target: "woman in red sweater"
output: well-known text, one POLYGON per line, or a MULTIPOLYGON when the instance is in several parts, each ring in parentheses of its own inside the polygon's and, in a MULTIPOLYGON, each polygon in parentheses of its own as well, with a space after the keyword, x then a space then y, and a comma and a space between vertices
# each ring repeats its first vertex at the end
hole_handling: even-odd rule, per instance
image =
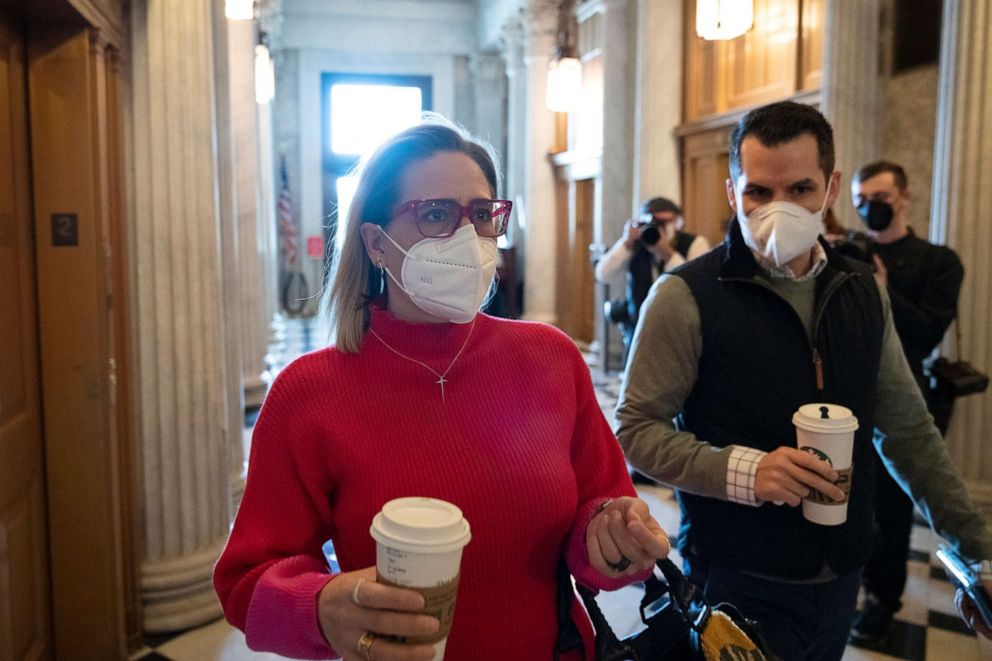
MULTIPOLYGON (((454 618, 444 654, 448 661, 488 659, 552 659, 558 632, 556 609, 557 568, 563 556, 576 580, 592 588, 614 589, 643 577, 669 549, 668 539, 632 487, 621 451, 595 399, 588 369, 571 339, 545 324, 497 319, 478 312, 493 282, 497 237, 506 231, 511 202, 496 200, 497 171, 489 151, 452 126, 436 119, 403 132, 378 149, 363 166, 327 304, 336 334, 335 346, 305 355, 284 369, 271 388, 254 430, 246 488, 228 544, 215 569, 214 582, 229 622, 245 631, 249 647, 294 657, 393 660, 433 659, 432 646, 395 643, 381 636, 426 635, 438 630, 438 619, 417 612, 424 606, 420 593, 375 582, 375 543, 368 531, 373 517, 387 501, 403 496, 429 496, 457 504, 471 526, 472 540, 464 549, 454 618), (343 571, 329 573, 321 548, 331 538, 343 571)), ((588 659, 594 658, 591 626, 573 598, 573 615, 588 659)), ((561 658, 582 658, 577 648, 561 658)))

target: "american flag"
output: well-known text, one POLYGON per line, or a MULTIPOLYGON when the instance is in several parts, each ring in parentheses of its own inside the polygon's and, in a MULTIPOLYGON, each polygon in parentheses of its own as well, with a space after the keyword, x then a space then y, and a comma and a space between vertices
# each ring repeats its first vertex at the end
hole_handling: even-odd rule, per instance
POLYGON ((281 184, 277 202, 278 220, 281 236, 281 246, 285 270, 290 271, 295 271, 297 266, 299 249, 298 250, 299 234, 294 205, 288 182, 288 175, 284 156, 281 160, 281 184))

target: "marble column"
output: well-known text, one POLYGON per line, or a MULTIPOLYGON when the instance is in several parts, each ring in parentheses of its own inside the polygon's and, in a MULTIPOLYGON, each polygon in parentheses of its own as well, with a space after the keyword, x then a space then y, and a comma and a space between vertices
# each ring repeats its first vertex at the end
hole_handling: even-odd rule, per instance
MULTIPOLYGON (((594 221, 594 241, 605 246, 610 247, 621 234, 625 222, 640 205, 635 196, 637 171, 636 158, 637 148, 635 116, 638 86, 644 82, 638 77, 645 54, 637 50, 637 28, 631 18, 632 3, 627 0, 604 0, 588 5, 579 11, 598 11, 602 29, 601 39, 603 76, 602 153, 594 221)), ((597 287, 597 299, 594 306, 596 316, 595 331, 601 366, 617 368, 622 364, 623 343, 616 324, 602 322, 605 289, 597 287), (604 343, 604 333, 610 333, 610 339, 604 343)), ((625 277, 619 274, 610 284, 610 298, 623 297, 625 277)), ((667 120, 677 122, 681 115, 680 107, 679 111, 667 120)), ((652 91, 658 87, 657 82, 652 82, 652 91)), ((682 81, 680 73, 674 81, 682 81)), ((676 91, 674 99, 681 98, 676 91)))
POLYGON ((241 274, 242 333, 242 372, 244 384, 244 403, 246 408, 253 409, 260 406, 271 380, 266 364, 268 328, 265 299, 267 293, 264 278, 264 241, 258 205, 261 198, 259 187, 261 173, 259 169, 257 113, 254 91, 254 58, 255 30, 251 21, 228 20, 231 109, 230 115, 233 135, 234 162, 239 166, 234 170, 241 274))
MULTIPOLYGON (((507 234, 507 242, 515 251, 515 269, 518 279, 522 279, 524 272, 524 256, 526 252, 526 239, 524 232, 526 219, 524 166, 526 143, 525 128, 527 111, 526 70, 524 66, 523 39, 523 21, 517 15, 502 26, 499 39, 499 49, 505 74, 506 104, 506 124, 504 154, 505 181, 504 186, 506 198, 514 202, 514 207, 507 234)), ((521 300, 517 300, 517 313, 522 315, 521 300)))
POLYGON ((501 57, 498 53, 476 53, 469 60, 469 69, 472 80, 473 95, 475 100, 474 133, 491 144, 496 150, 500 159, 500 166, 505 167, 506 152, 504 142, 506 118, 503 101, 506 97, 507 91, 506 75, 501 57))
POLYGON ((883 84, 879 69, 880 0, 827 0, 824 34, 824 60, 821 93, 821 110, 833 126, 836 158, 835 169, 841 172, 841 191, 833 208, 837 220, 851 229, 859 229, 861 224, 853 207, 850 195, 850 180, 855 170, 882 156, 883 118, 883 84))
POLYGON ((237 177, 238 173, 232 105, 232 73, 229 60, 229 26, 221 3, 213 2, 211 6, 214 61, 215 119, 218 217, 220 232, 223 313, 222 330, 225 365, 225 418, 224 433, 228 456, 230 516, 232 517, 240 502, 245 482, 245 450, 242 431, 244 424, 244 396, 242 374, 244 347, 241 329, 244 324, 244 283, 240 241, 241 232, 238 221, 237 177))
MULTIPOLYGON (((683 49, 682 43, 683 0, 637 0, 637 50, 635 58, 636 94, 634 117, 635 128, 633 196, 634 204, 659 194, 681 202, 681 167, 678 140, 674 132, 681 122, 683 49)), ((617 239, 618 235, 604 237, 607 243, 617 239)))
POLYGON ((216 92, 212 2, 205 0, 141 0, 131 3, 133 136, 132 288, 137 384, 135 396, 145 529, 141 570, 141 586, 146 631, 155 632, 188 628, 216 619, 221 611, 211 584, 211 571, 227 537, 230 515, 228 392, 240 388, 239 373, 229 373, 225 338, 224 240, 229 234, 220 221, 228 216, 219 209, 222 145, 215 132, 216 92))
POLYGON ((637 41, 631 38, 635 31, 628 13, 628 0, 603 0, 601 9, 603 82, 603 137, 602 146, 600 222, 595 225, 595 238, 611 244, 621 233, 625 222, 638 204, 633 198, 634 110, 636 79, 635 55, 632 46, 637 41))
POLYGON ((524 244, 521 221, 525 222, 526 209, 522 205, 525 190, 524 165, 526 144, 525 135, 525 127, 527 110, 526 101, 526 73, 523 54, 523 24, 518 16, 503 26, 500 37, 500 53, 505 68, 507 101, 505 170, 507 175, 505 185, 507 198, 514 202, 516 209, 512 215, 508 236, 510 243, 515 246, 520 254, 524 244))
MULTIPOLYGON (((273 117, 273 107, 281 107, 289 87, 298 88, 295 61, 291 73, 284 64, 285 53, 280 46, 283 18, 282 0, 256 0, 256 10, 258 18, 258 28, 266 33, 270 41, 270 50, 275 61, 276 75, 276 98, 268 104, 256 106, 257 118, 258 169, 259 197, 257 202, 259 230, 263 267, 265 317, 267 325, 266 341, 268 349, 265 360, 266 367, 273 379, 285 357, 286 337, 285 319, 282 314, 279 298, 279 252, 276 207, 277 183, 280 174, 276 157, 273 117)), ((292 190, 299 190, 299 186, 293 186, 292 172, 290 176, 292 190)))
POLYGON ((524 267, 524 318, 554 324, 558 322, 557 307, 557 278, 558 230, 555 225, 556 218, 555 182, 553 168, 547 157, 555 143, 555 115, 545 104, 548 66, 554 54, 557 19, 553 12, 533 11, 524 25, 523 44, 523 72, 526 88, 526 112, 524 124, 524 203, 526 217, 524 267))
POLYGON ((260 239, 262 243, 265 317, 269 326, 266 339, 269 352, 266 357, 266 367, 273 376, 280 367, 275 361, 284 360, 286 341, 285 319, 282 314, 279 299, 279 248, 277 231, 276 197, 277 193, 276 182, 280 175, 274 152, 272 102, 257 106, 259 193, 258 204, 260 239))
MULTIPOLYGON (((992 161, 992 90, 988 73, 992 70, 992 0, 971 0, 967 2, 944 2, 943 12, 930 236, 932 242, 947 245, 956 251, 964 264, 965 276, 959 303, 960 346, 955 346, 954 327, 949 331, 943 354, 967 360, 984 373, 992 373, 992 351, 987 332, 992 325, 992 303, 988 291, 992 270, 988 256, 992 248, 992 226, 988 221, 989 180, 992 161)), ((947 438, 948 448, 963 476, 971 498, 988 513, 992 513, 992 449, 988 442, 988 430, 992 428, 992 392, 960 398, 957 402, 947 438)))

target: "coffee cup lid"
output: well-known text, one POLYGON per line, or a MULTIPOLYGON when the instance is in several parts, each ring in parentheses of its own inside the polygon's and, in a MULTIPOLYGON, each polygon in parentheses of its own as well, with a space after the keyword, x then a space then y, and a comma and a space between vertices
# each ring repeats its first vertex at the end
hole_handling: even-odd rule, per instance
POLYGON ((811 431, 834 432, 849 432, 859 429, 858 421, 850 409, 836 404, 820 403, 810 403, 799 407, 793 417, 793 424, 811 431))
POLYGON ((467 544, 471 537, 470 528, 460 509, 453 504, 439 499, 424 497, 404 497, 387 502, 373 520, 370 533, 380 543, 413 551, 445 552, 457 549, 467 544))

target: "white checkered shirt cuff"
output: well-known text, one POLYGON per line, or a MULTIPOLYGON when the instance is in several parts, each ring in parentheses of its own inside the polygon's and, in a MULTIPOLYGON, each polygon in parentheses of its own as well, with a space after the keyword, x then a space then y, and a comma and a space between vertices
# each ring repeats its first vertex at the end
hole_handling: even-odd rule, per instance
POLYGON ((755 477, 758 464, 767 453, 752 448, 734 445, 732 449, 728 463, 726 485, 727 483, 727 497, 730 502, 758 507, 762 503, 756 498, 754 490, 755 477))

